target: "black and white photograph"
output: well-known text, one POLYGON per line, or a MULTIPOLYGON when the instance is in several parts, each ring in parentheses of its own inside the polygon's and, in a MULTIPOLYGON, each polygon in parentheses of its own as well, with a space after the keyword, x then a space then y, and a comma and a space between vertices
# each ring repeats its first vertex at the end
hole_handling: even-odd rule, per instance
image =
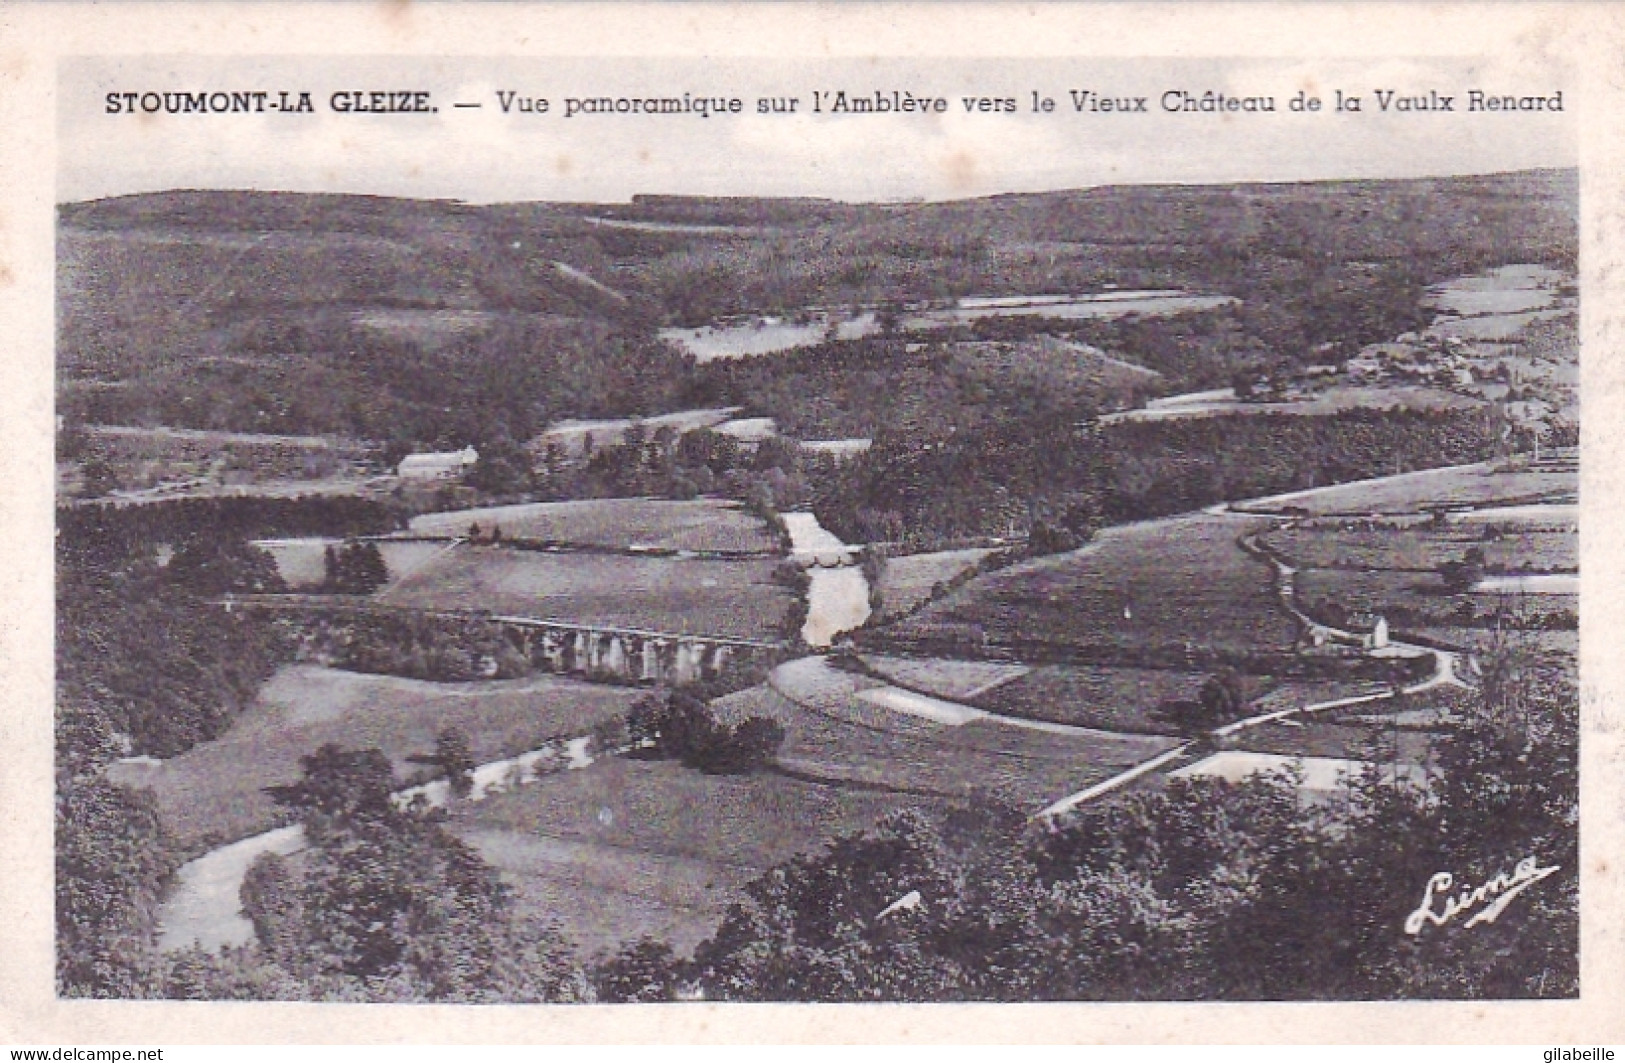
POLYGON ((706 58, 86 55, 60 60, 54 114, 54 996, 61 1000, 467 1004, 1575 1001, 1581 998, 1580 623, 1581 144, 1578 82, 1562 58, 706 58))

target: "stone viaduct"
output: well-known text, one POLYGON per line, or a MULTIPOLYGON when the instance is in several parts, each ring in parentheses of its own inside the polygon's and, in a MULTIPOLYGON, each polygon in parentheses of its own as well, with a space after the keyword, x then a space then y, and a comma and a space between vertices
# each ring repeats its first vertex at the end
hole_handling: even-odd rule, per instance
POLYGON ((224 608, 306 613, 314 616, 419 618, 457 624, 483 623, 497 627, 515 650, 540 669, 554 673, 613 682, 675 685, 716 677, 731 662, 777 662, 786 647, 783 642, 738 637, 636 629, 567 620, 491 614, 483 611, 423 610, 364 601, 345 601, 337 595, 234 595, 218 600, 224 608))
POLYGON ((552 672, 648 683, 680 684, 717 676, 733 658, 764 659, 776 656, 782 648, 782 643, 742 638, 653 631, 511 616, 491 616, 490 621, 502 627, 515 648, 535 665, 552 672))

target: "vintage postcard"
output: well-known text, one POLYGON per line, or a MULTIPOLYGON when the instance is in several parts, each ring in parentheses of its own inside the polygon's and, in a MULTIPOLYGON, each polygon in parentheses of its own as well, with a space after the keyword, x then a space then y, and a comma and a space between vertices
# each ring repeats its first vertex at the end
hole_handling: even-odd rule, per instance
POLYGON ((5 912, 0 1038, 16 1041, 745 1040, 1619 1041, 1621 1033, 1617 614, 1621 11, 1618 7, 441 5, 0 6, 1 310, 6 326, 5 912))

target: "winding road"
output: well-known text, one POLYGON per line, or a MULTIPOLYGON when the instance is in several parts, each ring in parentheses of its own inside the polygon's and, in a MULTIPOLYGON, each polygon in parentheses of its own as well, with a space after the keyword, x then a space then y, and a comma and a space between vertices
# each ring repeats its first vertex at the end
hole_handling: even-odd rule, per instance
MULTIPOLYGON (((824 658, 814 656, 788 662, 775 669, 768 682, 778 693, 808 710, 873 727, 880 721, 864 718, 897 711, 954 727, 972 720, 985 720, 1019 728, 1085 736, 1108 736, 1112 733, 1001 715, 963 703, 879 684, 861 690, 855 676, 833 669, 824 658)), ((1378 703, 1448 685, 1466 687, 1457 674, 1460 656, 1454 652, 1392 640, 1385 647, 1366 649, 1366 655, 1383 659, 1433 657, 1433 669, 1427 677, 1409 685, 1279 709, 1237 720, 1211 731, 1211 737, 1226 738, 1265 725, 1363 704, 1378 703)), ((1237 546, 1273 566, 1276 592, 1284 609, 1299 623, 1305 634, 1326 641, 1361 644, 1360 635, 1315 621, 1298 607, 1295 594, 1296 569, 1259 541, 1257 532, 1238 539, 1237 546)), ((1032 819, 1050 821, 1191 755, 1198 742, 1192 740, 1165 751, 1088 788, 1060 798, 1035 814, 1032 819)), ((1232 512, 1231 503, 1206 508, 1213 516, 1232 512)), ((1234 505, 1256 505, 1277 499, 1256 499, 1234 505)), ((1300 497, 1308 492, 1296 492, 1286 497, 1300 497)))

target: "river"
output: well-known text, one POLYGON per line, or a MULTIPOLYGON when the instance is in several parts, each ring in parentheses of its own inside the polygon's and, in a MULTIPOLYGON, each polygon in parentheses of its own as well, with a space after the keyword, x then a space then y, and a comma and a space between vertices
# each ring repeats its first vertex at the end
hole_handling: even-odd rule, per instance
MULTIPOLYGON (((176 874, 157 912, 160 949, 168 952, 196 945, 211 953, 224 945, 243 945, 253 938, 253 926, 241 911, 239 893, 247 871, 257 857, 268 852, 287 856, 306 848, 304 828, 297 824, 272 830, 217 848, 183 865, 176 874)), ((549 747, 476 767, 473 772, 473 789, 466 800, 476 801, 511 784, 528 784, 547 770, 572 770, 590 766, 589 738, 572 739, 560 750, 549 747)), ((443 779, 401 790, 395 797, 399 803, 421 796, 432 806, 443 806, 449 785, 443 779)))
POLYGON ((808 613, 802 632, 803 641, 815 648, 829 647, 837 634, 860 627, 870 616, 869 586, 862 570, 854 561, 857 549, 846 544, 821 526, 813 512, 783 514, 792 543, 791 560, 809 566, 808 613))

